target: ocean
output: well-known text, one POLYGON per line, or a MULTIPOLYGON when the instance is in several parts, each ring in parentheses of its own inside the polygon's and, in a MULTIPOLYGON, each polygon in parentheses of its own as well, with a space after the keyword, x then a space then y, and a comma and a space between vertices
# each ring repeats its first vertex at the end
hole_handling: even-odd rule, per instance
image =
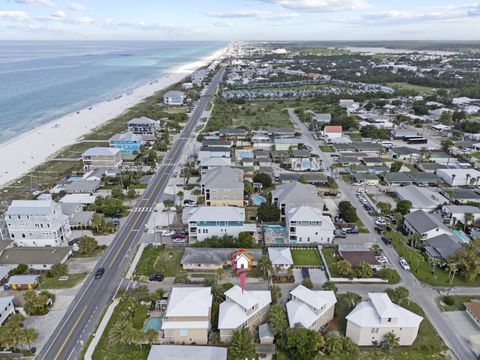
POLYGON ((173 67, 197 60, 228 45, 220 42, 102 42, 63 42, 58 41, 40 42, 18 42, 0 41, 0 143, 54 119, 94 104, 125 93, 166 73, 173 67))

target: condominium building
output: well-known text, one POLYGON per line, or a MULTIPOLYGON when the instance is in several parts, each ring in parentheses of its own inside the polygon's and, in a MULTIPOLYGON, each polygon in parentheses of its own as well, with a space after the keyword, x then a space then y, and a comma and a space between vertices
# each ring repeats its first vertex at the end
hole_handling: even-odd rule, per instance
POLYGON ((115 172, 120 170, 122 163, 121 150, 117 148, 109 147, 95 147, 89 149, 82 154, 82 157, 85 171, 89 171, 97 169, 105 169, 108 171, 115 172))
POLYGON ((205 198, 205 204, 208 206, 235 206, 242 207, 244 203, 244 193, 243 170, 226 166, 224 167, 218 167, 210 169, 206 174, 202 176, 201 184, 202 194, 205 198))

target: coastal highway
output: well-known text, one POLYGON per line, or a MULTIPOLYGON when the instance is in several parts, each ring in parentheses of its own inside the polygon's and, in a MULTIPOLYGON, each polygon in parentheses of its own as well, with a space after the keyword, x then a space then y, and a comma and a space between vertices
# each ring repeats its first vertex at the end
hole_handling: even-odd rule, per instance
MULTIPOLYGON (((148 211, 132 211, 107 250, 97 263, 97 268, 104 267, 105 273, 101 279, 94 279, 93 273, 88 276, 84 284, 77 294, 57 327, 35 359, 54 360, 78 359, 85 343, 95 329, 104 309, 113 298, 123 282, 123 276, 129 263, 131 256, 140 240, 146 223, 152 212, 148 211)), ((182 155, 185 144, 191 136, 208 104, 215 93, 225 72, 225 68, 221 66, 197 104, 191 115, 189 120, 166 155, 158 172, 154 175, 145 191, 135 204, 136 210, 150 209, 159 202, 177 163, 182 155)))

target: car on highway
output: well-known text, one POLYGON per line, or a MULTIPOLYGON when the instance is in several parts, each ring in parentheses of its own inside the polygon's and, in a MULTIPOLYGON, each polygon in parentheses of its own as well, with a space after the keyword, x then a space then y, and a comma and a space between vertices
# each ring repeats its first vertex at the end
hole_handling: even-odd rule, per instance
POLYGON ((410 271, 410 267, 406 260, 403 257, 399 259, 400 266, 406 271, 410 271))
POLYGON ((164 280, 164 275, 162 274, 151 274, 149 277, 149 281, 155 281, 160 282, 164 280))
POLYGON ((376 260, 381 264, 385 264, 388 263, 388 259, 384 256, 376 256, 376 260))
POLYGON ((99 267, 101 268, 98 268, 94 276, 95 279, 99 279, 102 278, 103 274, 104 274, 105 270, 103 267, 99 267))

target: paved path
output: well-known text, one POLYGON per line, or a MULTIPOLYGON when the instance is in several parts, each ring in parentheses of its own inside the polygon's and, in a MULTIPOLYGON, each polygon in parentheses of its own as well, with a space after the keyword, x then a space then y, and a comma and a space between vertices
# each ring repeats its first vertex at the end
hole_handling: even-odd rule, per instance
MULTIPOLYGON (((373 242, 377 242, 392 265, 394 269, 398 272, 405 287, 409 289, 411 295, 411 299, 417 303, 423 310, 430 321, 445 343, 453 353, 460 360, 473 360, 477 358, 468 345, 464 338, 461 337, 442 313, 435 302, 438 292, 434 289, 428 286, 423 285, 409 272, 403 271, 399 264, 399 257, 395 250, 390 246, 386 246, 379 238, 374 229, 375 226, 372 218, 365 210, 355 195, 355 189, 333 174, 339 187, 339 191, 356 207, 358 216, 370 233, 373 242)), ((332 175, 329 168, 333 163, 332 158, 320 150, 317 143, 308 129, 300 120, 296 115, 292 109, 287 109, 292 120, 299 128, 305 143, 313 148, 311 150, 321 158, 327 175, 332 175)))

